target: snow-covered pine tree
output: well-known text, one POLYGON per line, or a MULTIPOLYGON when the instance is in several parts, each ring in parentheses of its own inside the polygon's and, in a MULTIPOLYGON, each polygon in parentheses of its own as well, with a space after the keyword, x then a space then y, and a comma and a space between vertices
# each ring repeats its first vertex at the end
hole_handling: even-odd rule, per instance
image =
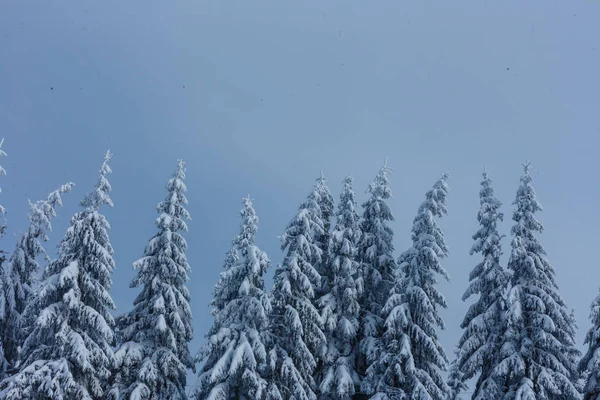
POLYGON ((193 334, 191 321, 190 294, 186 285, 190 268, 186 258, 187 244, 181 233, 188 230, 185 221, 191 218, 186 208, 185 163, 180 160, 176 170, 166 185, 167 197, 157 205, 158 217, 156 221, 158 232, 150 239, 143 256, 133 264, 137 274, 130 286, 143 288, 134 301, 133 309, 121 316, 117 320, 117 336, 120 346, 115 353, 116 363, 115 385, 111 392, 112 396, 123 399, 182 400, 187 398, 185 391, 187 369, 193 368, 193 361, 188 346, 193 334))
POLYGON ((321 276, 321 285, 317 288, 316 295, 316 300, 323 295, 330 292, 334 276, 331 265, 330 257, 331 225, 334 212, 335 202, 328 186, 328 181, 322 173, 316 181, 314 189, 315 199, 321 211, 321 219, 324 231, 315 233, 315 243, 322 252, 321 261, 315 267, 321 276))
POLYGON ((577 386, 578 377, 577 362, 579 352, 576 348, 574 338, 575 332, 574 321, 558 291, 558 287, 555 281, 555 273, 543 247, 536 238, 536 233, 542 233, 543 227, 534 214, 542 209, 533 187, 529 161, 524 166, 524 173, 520 180, 520 186, 517 192, 513 217, 515 224, 512 229, 511 253, 507 267, 512 271, 511 286, 507 298, 506 326, 503 336, 499 362, 494 369, 494 377, 505 386, 504 399, 558 400, 581 399, 577 386))
POLYGON ((387 202, 392 195, 388 176, 392 172, 385 162, 366 192, 370 194, 369 199, 362 204, 363 213, 360 225, 362 236, 359 246, 359 271, 356 281, 359 294, 360 312, 359 350, 357 360, 357 371, 360 376, 364 376, 369 365, 379 359, 381 350, 379 338, 383 336, 384 326, 384 319, 381 314, 394 282, 394 275, 397 267, 393 254, 393 231, 388 225, 394 218, 387 202))
POLYGON ((321 278, 315 267, 322 260, 322 252, 315 242, 315 236, 324 233, 320 207, 317 202, 318 196, 314 188, 306 200, 300 205, 297 215, 289 224, 282 238, 282 249, 287 251, 283 263, 276 268, 272 293, 272 312, 270 316, 269 339, 269 367, 271 384, 267 393, 267 400, 281 399, 286 400, 316 400, 316 385, 313 376, 316 367, 318 350, 323 347, 325 341, 320 314, 314 304, 315 292, 321 278))
POLYGON ((319 377, 319 383, 320 399, 348 400, 356 393, 355 388, 360 382, 355 366, 359 313, 358 292, 356 286, 355 279, 358 269, 358 244, 361 238, 361 233, 356 203, 352 177, 348 177, 344 180, 336 217, 336 225, 331 236, 330 249, 332 275, 331 290, 320 299, 320 303, 323 313, 324 327, 327 338, 326 343, 326 351, 323 357, 323 369, 319 377))
POLYGON ((16 247, 2 272, 6 283, 1 294, 2 300, 6 306, 0 322, 0 333, 2 340, 3 350, 10 372, 14 372, 19 356, 19 349, 23 343, 28 325, 31 321, 24 321, 22 317, 27 305, 35 298, 35 286, 40 267, 37 260, 41 255, 48 263, 50 259, 41 243, 48 241, 47 232, 51 231, 51 219, 56 216, 56 206, 62 206, 61 195, 71 191, 73 184, 67 183, 49 194, 47 199, 29 203, 30 209, 29 220, 30 224, 28 230, 21 235, 17 242, 16 247))
MULTIPOLYGON (((0 225, 0 238, 1 238, 5 235, 6 227, 6 226, 4 219, 0 225)), ((8 155, 2 150, 3 141, 4 143, 4 138, 0 140, 0 157, 8 155)), ((5 208, 1 205, 0 206, 0 217, 2 217, 3 218, 6 213, 6 212, 5 208)), ((5 260, 4 251, 0 249, 0 262, 5 260)), ((6 172, 4 168, 0 165, 0 176, 5 176, 6 172)), ((0 189, 0 193, 2 193, 1 187, 0 189)))
POLYGON ((453 366, 461 373, 452 377, 456 378, 461 375, 463 382, 472 378, 479 373, 472 397, 479 400, 501 398, 502 388, 498 386, 492 376, 492 372, 500 349, 504 314, 506 309, 505 298, 509 282, 509 275, 500 264, 500 257, 502 253, 501 244, 502 237, 497 230, 498 221, 503 221, 503 214, 499 211, 502 204, 495 196, 492 181, 484 170, 480 193, 480 208, 477 216, 480 226, 479 230, 473 235, 474 243, 469 254, 480 253, 484 259, 476 265, 469 276, 470 284, 463 296, 463 302, 474 295, 478 297, 477 301, 470 306, 461 325, 464 332, 460 339, 456 362, 453 366))
POLYGON ((401 255, 398 261, 400 269, 395 275, 395 284, 382 312, 385 319, 385 330, 381 340, 382 344, 380 357, 370 365, 363 383, 363 391, 374 395, 372 399, 383 400, 407 399, 416 400, 446 400, 450 391, 440 372, 447 369, 447 358, 443 348, 438 339, 437 329, 444 329, 444 323, 438 313, 438 307, 446 307, 445 299, 436 287, 436 274, 448 279, 448 275, 439 261, 447 256, 448 251, 443 234, 435 219, 446 215, 447 180, 448 175, 444 174, 427 193, 425 201, 421 204, 413 223, 412 234, 412 247, 401 255))
MULTIPOLYGON (((11 285, 6 281, 4 274, 4 264, 6 260, 5 250, 0 249, 0 293, 4 293, 6 287, 11 285)), ((9 367, 9 365, 4 355, 3 350, 4 346, 2 342, 2 338, 3 334, 0 333, 0 381, 6 377, 6 372, 9 367)), ((6 212, 5 208, 0 203, 0 218, 2 218, 2 222, 0 222, 0 240, 5 236, 6 226, 4 219, 6 212)), ((6 314, 6 305, 4 296, 0 296, 0 318, 6 314)), ((0 157, 7 155, 2 149, 4 138, 0 140, 0 157)), ((0 164, 0 176, 7 175, 4 169, 0 164)), ((0 194, 2 191, 0 187, 0 194)))
POLYGON ((600 293, 594 300, 591 305, 590 317, 592 324, 586 335, 584 344, 588 346, 587 352, 582 358, 579 365, 580 371, 585 375, 584 400, 600 400, 600 293))
POLYGON ((246 197, 241 213, 242 221, 239 234, 233 241, 233 248, 226 258, 225 267, 214 290, 213 311, 215 318, 213 325, 207 335, 208 342, 199 353, 198 361, 205 361, 199 376, 200 386, 195 397, 199 400, 259 400, 265 398, 267 386, 265 378, 267 371, 267 349, 265 345, 265 338, 270 310, 269 298, 264 289, 264 275, 271 264, 266 254, 256 244, 256 234, 258 227, 258 220, 251 199, 246 197))
POLYGON ((113 250, 108 237, 109 224, 99 210, 102 205, 113 206, 109 194, 111 187, 105 175, 111 172, 108 162, 111 155, 108 151, 100 170, 100 178, 93 191, 89 193, 81 203, 84 210, 75 214, 66 233, 59 246, 58 258, 50 263, 44 271, 42 284, 35 299, 25 310, 25 318, 35 316, 35 322, 24 343, 20 358, 20 371, 3 382, 0 397, 8 400, 27 399, 67 399, 92 400, 105 398, 107 385, 114 362, 114 355, 111 347, 114 343, 114 320, 110 313, 114 306, 110 293, 111 273, 114 269, 113 250))

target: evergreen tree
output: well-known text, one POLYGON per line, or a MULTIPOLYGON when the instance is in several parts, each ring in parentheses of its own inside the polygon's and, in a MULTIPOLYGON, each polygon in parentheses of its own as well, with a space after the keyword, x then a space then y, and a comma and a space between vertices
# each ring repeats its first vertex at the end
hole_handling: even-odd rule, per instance
POLYGON ((265 333, 268 326, 268 317, 270 310, 269 298, 264 289, 264 275, 271 264, 265 252, 255 245, 258 219, 249 196, 244 201, 244 206, 241 212, 242 221, 239 235, 233 241, 233 248, 226 258, 225 267, 215 288, 212 304, 215 320, 207 336, 208 342, 199 354, 199 361, 205 360, 199 379, 200 387, 196 395, 197 400, 259 400, 265 397, 267 385, 265 378, 267 359, 267 349, 265 345, 265 333))
POLYGON ((388 176, 392 172, 385 162, 367 191, 370 195, 369 199, 362 204, 363 212, 361 223, 362 238, 359 245, 359 259, 361 263, 356 283, 360 296, 360 318, 361 330, 359 334, 359 351, 357 363, 357 370, 360 376, 365 376, 368 365, 380 359, 381 345, 379 338, 383 336, 384 322, 382 315, 382 310, 393 286, 395 272, 397 268, 393 253, 393 231, 388 225, 394 218, 387 203, 392 194, 390 189, 388 176))
POLYGON ((508 267, 512 271, 511 286, 508 295, 506 326, 504 331, 499 363, 494 369, 494 376, 501 382, 506 382, 505 399, 565 400, 582 398, 577 387, 577 358, 579 354, 574 341, 575 329, 573 317, 568 311, 558 291, 558 287, 555 281, 555 273, 543 247, 536 238, 536 232, 541 233, 543 229, 542 224, 535 218, 535 213, 542 210, 533 187, 530 172, 530 164, 526 162, 516 198, 513 219, 511 250, 508 267))
MULTIPOLYGON (((0 225, 0 238, 4 236, 5 235, 6 227, 5 221, 3 221, 0 225)), ((0 157, 8 155, 2 150, 2 144, 3 146, 4 139, 0 139, 0 157)), ((1 205, 0 206, 0 217, 2 217, 3 218, 6 213, 6 209, 1 205)), ((6 172, 4 168, 0 165, 0 176, 5 176, 6 172)), ((0 261, 5 261, 4 251, 0 251, 0 261)), ((0 194, 2 191, 0 187, 0 189, 0 194)))
POLYGON ((317 290, 316 297, 317 299, 326 293, 329 293, 334 279, 334 275, 331 263, 330 251, 331 235, 331 224, 335 205, 333 197, 329 189, 327 180, 321 172, 321 176, 317 180, 314 189, 314 193, 315 199, 321 211, 321 219, 323 226, 323 232, 315 232, 315 243, 322 253, 321 260, 315 267, 321 276, 321 283, 317 290))
POLYGON ((145 249, 143 257, 133 263, 137 274, 130 286, 143 288, 134 301, 132 310, 118 318, 118 339, 121 344, 116 354, 116 388, 112 388, 114 395, 118 389, 121 398, 162 400, 187 398, 185 391, 187 368, 193 368, 193 361, 188 348, 193 334, 191 322, 190 294, 186 285, 190 268, 186 258, 187 244, 181 233, 188 230, 185 220, 189 220, 190 216, 186 208, 185 164, 180 160, 177 169, 166 185, 167 197, 157 205, 158 216, 156 223, 158 231, 150 240, 145 249))
POLYGON ((438 340, 437 329, 444 329, 444 323, 438 313, 438 307, 446 307, 445 299, 435 286, 437 282, 436 274, 449 278, 440 261, 448 253, 443 234, 435 219, 446 215, 446 200, 448 189, 446 182, 448 177, 445 173, 426 195, 426 200, 422 203, 414 220, 412 231, 412 247, 401 255, 398 262, 401 270, 397 272, 394 286, 382 312, 385 319, 385 329, 381 342, 381 356, 371 364, 363 381, 363 390, 374 395, 374 399, 446 400, 449 389, 440 372, 447 369, 447 359, 444 350, 438 340))
MULTIPOLYGON (((4 349, 3 338, 4 334, 0 332, 0 381, 3 380, 6 376, 7 369, 9 368, 9 364, 5 357, 3 350, 4 349)), ((0 293, 4 293, 7 286, 11 286, 6 281, 4 274, 4 266, 6 259, 5 251, 0 248, 0 293)), ((0 218, 2 218, 2 222, 0 222, 0 240, 4 237, 6 229, 6 224, 4 218, 6 211, 4 207, 0 204, 0 218)), ((0 318, 6 315, 6 305, 4 296, 0 296, 0 318)), ((0 157, 7 155, 2 149, 2 145, 5 139, 0 140, 0 157)), ((0 166, 0 176, 6 175, 6 172, 2 166, 0 166)), ((4 321, 3 319, 0 323, 1 325, 4 321)), ((0 187, 0 194, 2 191, 0 187)))
POLYGON ((600 400, 600 295, 598 295, 591 304, 591 308, 590 317, 592 324, 586 335, 584 344, 588 346, 587 352, 581 360, 579 365, 580 371, 586 375, 584 390, 583 391, 585 400, 600 400))
POLYGON ((509 275, 500 264, 500 257, 502 253, 501 244, 502 237, 498 232, 497 226, 499 221, 503 221, 503 215, 499 210, 502 204, 495 196, 492 181, 488 174, 484 171, 480 194, 480 209, 477 216, 481 228, 473 235, 474 242, 469 254, 479 253, 483 256, 483 260, 475 266, 470 275, 470 284, 463 297, 463 301, 474 295, 478 296, 477 301, 470 306, 460 327, 465 330, 459 341, 459 347, 455 366, 460 371, 463 381, 471 379, 479 372, 479 376, 474 390, 472 398, 481 400, 499 398, 502 388, 497 385, 492 376, 492 371, 496 363, 501 344, 500 340, 502 332, 503 320, 506 308, 505 297, 509 281, 509 275))
POLYGON ((352 187, 353 181, 352 177, 347 177, 344 181, 337 213, 337 222, 331 238, 331 264, 333 280, 330 292, 324 295, 320 300, 326 336, 326 349, 323 359, 323 371, 320 377, 320 399, 329 399, 344 400, 349 399, 355 394, 355 385, 359 385, 359 377, 355 370, 356 347, 356 341, 359 328, 359 311, 358 294, 355 281, 355 277, 358 270, 358 245, 361 238, 361 233, 356 206, 355 195, 352 187))
POLYGON ((34 203, 29 202, 30 210, 29 219, 30 225, 27 231, 21 235, 13 252, 3 272, 3 280, 6 284, 3 289, 2 296, 2 302, 6 305, 0 321, 0 329, 3 346, 3 351, 9 370, 13 371, 17 364, 19 355, 19 349, 24 341, 28 323, 22 317, 27 305, 31 302, 35 295, 35 284, 40 269, 37 259, 42 255, 46 261, 50 260, 41 243, 48 241, 47 232, 51 231, 51 218, 56 216, 55 208, 62 205, 61 195, 71 191, 73 184, 68 182, 57 190, 50 193, 46 200, 41 200, 34 203))
POLYGON ((114 262, 112 258, 113 250, 108 237, 109 224, 99 210, 102 205, 113 206, 109 194, 111 188, 106 176, 111 171, 109 166, 110 152, 107 152, 100 171, 100 178, 93 191, 89 193, 81 203, 84 210, 75 214, 65 235, 59 246, 58 258, 50 263, 44 271, 41 287, 35 299, 25 310, 25 318, 36 318, 32 328, 24 343, 20 358, 20 372, 3 382, 0 397, 10 400, 17 399, 68 399, 89 400, 105 398, 107 384, 114 361, 114 355, 111 347, 114 343, 114 321, 109 311, 115 307, 109 293, 114 262))
POLYGON ((273 308, 271 313, 269 334, 270 338, 269 367, 273 384, 269 389, 267 395, 268 400, 282 399, 287 400, 313 400, 317 398, 315 394, 316 385, 313 376, 316 367, 318 351, 325 341, 320 314, 314 304, 315 291, 319 284, 321 277, 315 267, 322 261, 322 251, 315 242, 315 236, 324 233, 320 207, 317 202, 318 195, 314 189, 306 201, 302 203, 296 216, 289 224, 282 238, 282 250, 288 250, 282 265, 278 266, 275 272, 272 296, 273 308))

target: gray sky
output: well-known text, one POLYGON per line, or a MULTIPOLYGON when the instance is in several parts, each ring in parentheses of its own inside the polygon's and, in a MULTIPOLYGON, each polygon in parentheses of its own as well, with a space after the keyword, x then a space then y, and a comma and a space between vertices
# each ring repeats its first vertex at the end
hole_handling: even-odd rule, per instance
MULTIPOLYGON (((275 263, 282 259, 278 238, 322 168, 337 199, 344 175, 354 174, 359 201, 386 156, 394 170, 392 181, 396 255, 409 245, 411 222, 424 194, 443 171, 451 170, 449 215, 442 223, 452 255, 444 263, 453 280, 441 286, 450 306, 443 314, 449 328, 440 336, 450 355, 460 333, 459 326, 467 306, 461 300, 469 272, 480 259, 467 255, 477 226, 478 194, 483 164, 487 165, 508 218, 501 228, 507 234, 522 163, 528 156, 533 162, 536 189, 545 211, 539 216, 547 231, 540 237, 555 267, 562 294, 577 313, 580 345, 587 329, 589 306, 600 286, 600 270, 593 255, 598 242, 596 203, 600 193, 595 158, 600 140, 600 46, 599 1, 488 1, 434 2, 331 0, 292 2, 270 0, 47 2, 6 0, 0 6, 0 131, 8 157, 1 161, 9 176, 1 178, 0 202, 8 209, 9 233, 26 229, 27 199, 38 200, 66 180, 78 184, 60 212, 49 250, 61 236, 81 197, 94 185, 104 152, 109 148, 114 152, 112 177, 114 209, 107 210, 116 260, 113 295, 120 312, 128 309, 137 291, 127 287, 133 275, 132 265, 154 232, 155 205, 165 196, 163 188, 179 157, 188 162, 189 209, 193 217, 188 238, 195 335, 191 350, 196 353, 212 320, 207 305, 231 239, 237 233, 242 197, 251 194, 260 220, 259 244, 275 263)), ((2 248, 13 249, 12 233, 3 240, 2 248)))

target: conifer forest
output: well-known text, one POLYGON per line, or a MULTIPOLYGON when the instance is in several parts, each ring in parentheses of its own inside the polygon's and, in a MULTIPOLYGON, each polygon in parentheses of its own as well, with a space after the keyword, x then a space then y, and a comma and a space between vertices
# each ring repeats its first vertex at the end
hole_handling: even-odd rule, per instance
POLYGON ((115 265, 106 208, 113 207, 110 182, 112 153, 106 151, 95 184, 91 184, 53 255, 44 248, 55 216, 74 184, 66 181, 44 199, 29 203, 29 229, 19 234, 13 248, 7 247, 7 224, 2 225, 3 240, 0 303, 1 374, 0 395, 2 399, 84 399, 311 400, 322 399, 433 400, 474 399, 600 399, 600 296, 593 300, 584 353, 580 352, 575 337, 577 326, 573 312, 561 296, 554 267, 542 243, 541 204, 535 191, 531 163, 525 161, 510 208, 496 197, 490 171, 482 171, 478 210, 472 210, 479 227, 472 235, 472 266, 462 299, 470 305, 460 324, 463 331, 454 349, 444 348, 438 338, 446 324, 439 312, 448 306, 437 282, 450 279, 445 266, 449 250, 439 221, 448 214, 449 174, 443 172, 424 195, 412 221, 410 247, 397 252, 393 243, 390 170, 386 160, 367 187, 367 200, 358 205, 353 176, 344 177, 340 194, 333 195, 323 172, 310 188, 280 236, 283 261, 275 266, 257 241, 259 219, 250 195, 241 202, 239 230, 232 229, 231 249, 226 253, 210 304, 213 320, 209 331, 193 333, 190 300, 190 266, 187 260, 188 208, 185 161, 179 160, 165 187, 164 199, 158 203, 155 230, 140 258, 132 264, 136 274, 130 286, 139 293, 127 310, 115 316, 111 288, 115 265), (189 348, 194 334, 204 335, 205 341, 200 349, 189 348), (188 386, 188 371, 195 373, 197 382, 188 386), (264 283, 270 273, 273 277, 270 290, 264 283), (499 257, 507 251, 508 263, 504 264, 499 257))
POLYGON ((0 0, 0 400, 600 400, 600 263, 595 255, 600 243, 598 151, 600 147, 600 0, 530 1, 347 0, 0 0))

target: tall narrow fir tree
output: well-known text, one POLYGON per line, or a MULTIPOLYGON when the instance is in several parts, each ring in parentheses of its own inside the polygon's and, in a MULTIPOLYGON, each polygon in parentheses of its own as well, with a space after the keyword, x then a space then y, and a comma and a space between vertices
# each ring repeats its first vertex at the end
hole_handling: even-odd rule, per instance
POLYGON ((323 369, 319 377, 319 385, 320 399, 348 400, 356 393, 355 386, 359 386, 360 382, 355 365, 357 346, 357 337, 359 329, 359 312, 358 293, 355 280, 359 264, 357 260, 358 254, 358 245, 361 238, 361 233, 356 203, 352 177, 348 177, 344 180, 336 217, 336 225, 331 236, 330 254, 332 274, 331 291, 320 298, 326 336, 326 350, 323 357, 323 369))
POLYGON ((315 232, 314 237, 315 243, 320 250, 322 255, 319 263, 315 267, 321 276, 321 281, 316 293, 315 299, 319 299, 323 294, 330 292, 334 276, 331 264, 330 248, 331 238, 331 224, 334 213, 335 202, 328 186, 328 181, 322 173, 316 181, 314 188, 314 192, 315 200, 321 212, 321 219, 323 227, 323 232, 315 232))
POLYGON ((315 296, 321 277, 315 267, 322 261, 322 251, 317 244, 315 238, 324 233, 321 210, 318 203, 319 196, 314 188, 306 201, 302 203, 295 218, 290 222, 282 238, 282 249, 287 250, 283 263, 276 268, 272 293, 273 309, 270 318, 269 336, 270 340, 269 368, 272 372, 271 379, 273 383, 268 392, 267 399, 302 400, 316 400, 316 383, 313 375, 317 364, 318 351, 322 348, 325 341, 321 317, 314 304, 315 296))
MULTIPOLYGON (((4 293, 7 287, 12 286, 6 280, 5 274, 3 273, 4 269, 4 264, 6 261, 6 254, 4 250, 0 248, 0 293, 4 293)), ((3 334, 0 334, 0 381, 6 378, 9 367, 9 364, 5 357, 3 350, 4 346, 2 339, 3 334)), ((4 218, 6 211, 4 207, 0 203, 0 217, 2 220, 0 223, 0 240, 5 236, 6 226, 4 218)), ((0 296, 0 319, 1 317, 0 323, 5 323, 5 319, 2 317, 6 315, 6 305, 4 296, 0 296)), ((7 155, 2 149, 4 138, 0 140, 0 158, 7 155)), ((7 175, 5 170, 0 164, 0 177, 7 175)), ((2 193, 2 189, 0 187, 0 193, 2 193)))
POLYGON ((122 398, 133 399, 182 400, 188 398, 185 391, 187 370, 193 368, 193 361, 189 351, 189 344, 193 335, 189 291, 186 285, 189 278, 190 268, 186 258, 187 243, 182 233, 187 231, 188 227, 185 221, 191 219, 186 207, 185 163, 180 160, 176 170, 166 185, 167 196, 157 207, 158 216, 156 223, 158 231, 150 240, 144 252, 144 256, 135 262, 133 266, 137 273, 130 287, 143 287, 134 302, 132 310, 118 318, 118 338, 121 345, 116 353, 116 383, 111 392, 115 398, 118 393, 122 398))
POLYGON ((199 354, 199 361, 204 361, 203 369, 200 373, 199 381, 200 387, 195 397, 199 400, 225 400, 229 399, 250 400, 259 400, 265 398, 267 389, 267 349, 265 343, 265 337, 270 309, 270 300, 264 289, 264 276, 271 264, 266 254, 256 244, 256 234, 259 222, 251 200, 248 196, 243 202, 242 217, 240 232, 233 241, 233 248, 226 258, 225 267, 215 288, 212 304, 215 320, 207 336, 208 341, 199 354))
POLYGON ((495 379, 505 384, 504 399, 566 400, 582 398, 577 386, 578 377, 577 364, 579 353, 575 345, 575 322, 558 291, 554 269, 548 259, 544 249, 536 237, 536 233, 542 233, 543 227, 534 214, 542 209, 532 185, 531 168, 528 162, 524 166, 524 171, 514 204, 511 250, 508 267, 512 271, 511 284, 507 299, 507 316, 499 355, 500 359, 493 372, 495 379))
POLYGON ((393 231, 388 224, 395 220, 387 203, 392 195, 389 182, 391 170, 387 165, 387 159, 367 191, 370 195, 369 199, 362 204, 363 212, 360 226, 362 233, 362 238, 359 244, 359 255, 360 265, 357 280, 357 286, 360 296, 360 313, 359 352, 357 359, 357 370, 360 376, 365 376, 369 365, 379 360, 382 349, 380 339, 383 335, 384 323, 382 316, 382 310, 389 295, 394 282, 394 277, 397 267, 393 254, 393 231))
POLYGON ((473 235, 474 243, 469 254, 481 253, 483 259, 471 272, 469 277, 470 283, 463 297, 463 302, 473 296, 478 296, 478 300, 470 306, 461 325, 464 332, 460 339, 456 362, 454 366, 459 370, 455 372, 461 377, 456 383, 457 385, 478 375, 472 398, 480 400, 500 398, 503 391, 502 384, 495 381, 491 373, 498 361, 506 305, 505 298, 509 282, 509 275, 500 264, 500 258, 502 254, 501 243, 502 236, 498 232, 498 222, 503 220, 503 214, 499 211, 502 204, 495 196, 491 178, 485 170, 480 192, 480 209, 477 216, 481 228, 473 235))

